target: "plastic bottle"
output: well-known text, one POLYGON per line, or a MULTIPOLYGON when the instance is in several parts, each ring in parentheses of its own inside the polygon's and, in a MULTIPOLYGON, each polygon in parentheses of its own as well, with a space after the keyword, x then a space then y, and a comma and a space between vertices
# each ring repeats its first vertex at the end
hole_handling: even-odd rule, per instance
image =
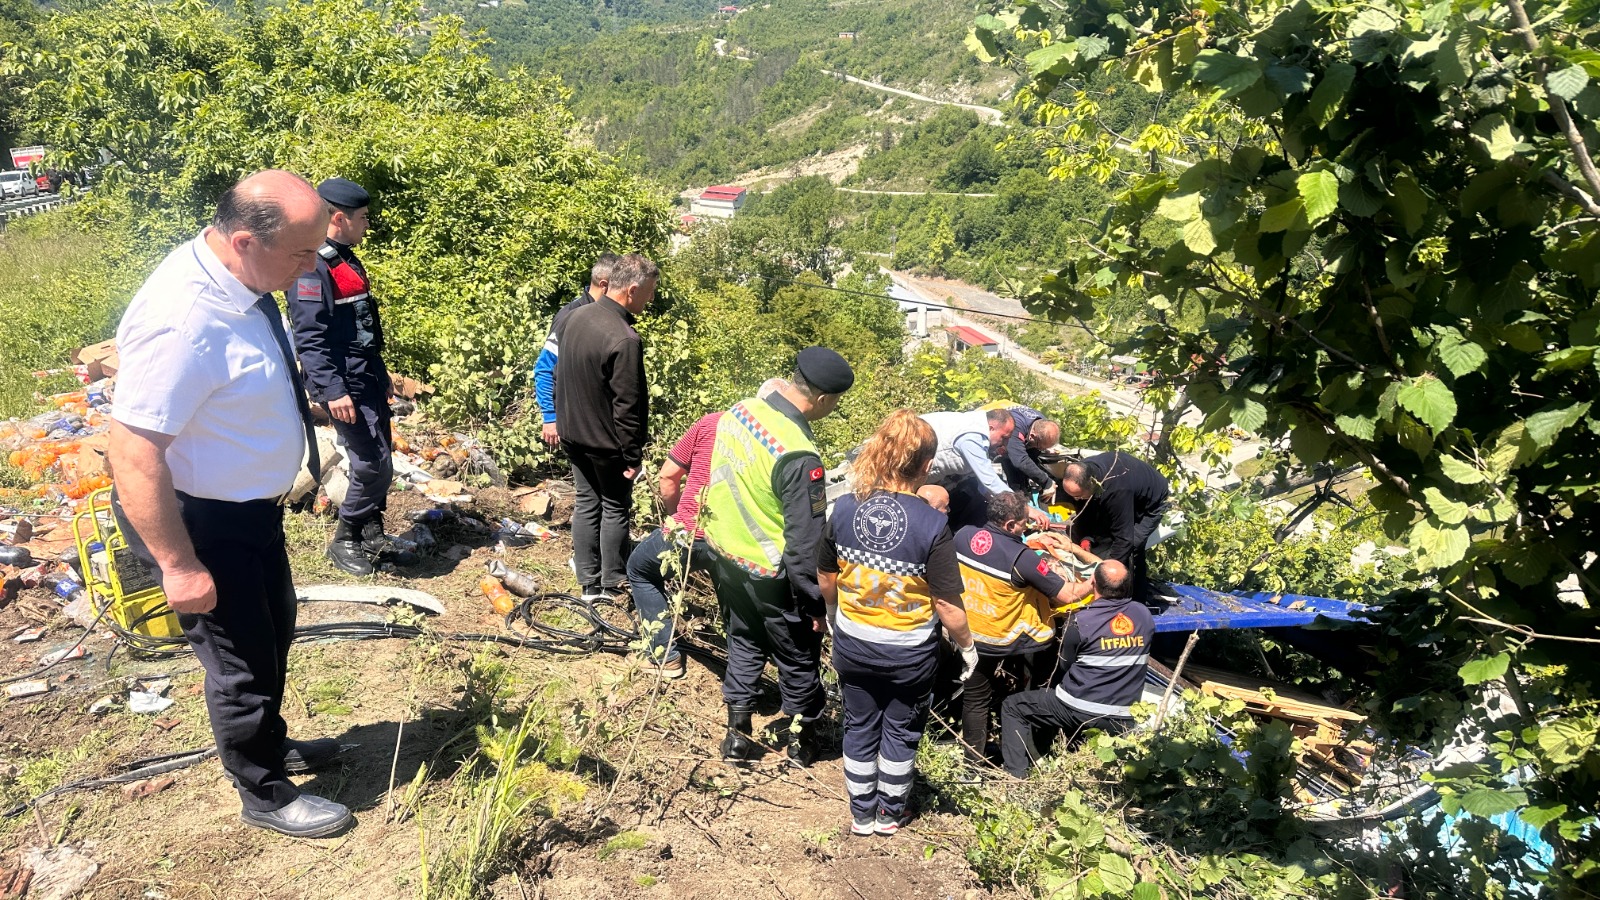
POLYGON ((508 614, 517 606, 517 601, 506 588, 499 579, 486 575, 479 580, 479 590, 490 602, 495 612, 502 615, 508 614))
POLYGON ((454 516, 453 510, 441 507, 417 510, 408 514, 407 518, 410 522, 420 524, 437 524, 451 520, 454 516))
POLYGON ((539 591, 540 583, 536 577, 527 573, 508 567, 502 559, 491 559, 487 564, 487 568, 490 575, 499 579, 510 592, 521 597, 530 597, 539 591))

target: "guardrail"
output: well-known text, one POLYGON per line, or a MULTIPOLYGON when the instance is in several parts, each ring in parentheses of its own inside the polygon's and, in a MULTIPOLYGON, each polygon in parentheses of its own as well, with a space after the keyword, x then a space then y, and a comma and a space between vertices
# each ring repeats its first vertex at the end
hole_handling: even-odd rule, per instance
POLYGON ((71 198, 58 194, 42 195, 0 203, 0 228, 4 228, 4 223, 16 218, 35 214, 73 202, 71 198))

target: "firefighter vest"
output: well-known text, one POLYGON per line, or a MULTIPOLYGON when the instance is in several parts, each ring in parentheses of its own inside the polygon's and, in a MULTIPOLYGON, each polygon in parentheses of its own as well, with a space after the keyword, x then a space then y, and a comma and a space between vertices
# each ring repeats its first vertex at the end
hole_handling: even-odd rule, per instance
POLYGON ((881 491, 860 502, 852 493, 837 500, 831 519, 839 565, 838 586, 839 609, 836 628, 854 638, 874 644, 921 648, 933 640, 936 616, 927 576, 927 561, 934 542, 946 526, 946 518, 914 494, 881 491))
POLYGON ((781 461, 794 455, 817 453, 809 432, 761 399, 748 399, 737 404, 720 419, 712 452, 710 479, 702 495, 706 539, 717 552, 753 574, 774 579, 782 574, 782 554, 785 546, 781 500, 773 489, 773 473, 781 461))
POLYGON ((1077 613, 1074 620, 1078 633, 1077 654, 1063 673, 1055 689, 1056 699, 1078 711, 1097 716, 1130 717, 1130 706, 1141 698, 1154 628, 1153 618, 1143 603, 1132 599, 1099 599, 1077 613))
POLYGON ((1030 586, 1017 587, 1013 572, 1025 552, 1030 557, 1024 564, 1044 564, 1032 558, 1037 555, 1015 537, 987 527, 965 526, 955 535, 955 545, 964 585, 964 603, 972 635, 980 650, 994 656, 1029 652, 1045 646, 1053 637, 1052 599, 1030 586))

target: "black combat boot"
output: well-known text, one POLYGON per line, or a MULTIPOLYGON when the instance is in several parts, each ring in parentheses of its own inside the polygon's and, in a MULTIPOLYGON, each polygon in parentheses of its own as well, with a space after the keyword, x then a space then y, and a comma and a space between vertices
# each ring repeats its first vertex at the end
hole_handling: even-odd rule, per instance
POLYGON ((787 751, 789 761, 798 767, 807 768, 816 761, 820 753, 820 742, 817 732, 815 718, 809 719, 795 716, 790 727, 790 738, 787 751))
POLYGON ((394 538, 385 532, 383 525, 383 519, 381 514, 375 514, 361 523, 360 534, 362 548, 371 558, 375 558, 394 549, 394 538))
POLYGON ((747 762, 752 760, 759 754, 759 749, 752 737, 752 722, 753 706, 748 704, 730 704, 728 710, 728 729, 721 745, 721 753, 724 761, 733 762, 747 762))
POLYGON ((333 539, 327 550, 327 555, 337 568, 353 575, 368 576, 373 574, 374 568, 371 560, 362 545, 360 528, 342 517, 338 521, 333 539))

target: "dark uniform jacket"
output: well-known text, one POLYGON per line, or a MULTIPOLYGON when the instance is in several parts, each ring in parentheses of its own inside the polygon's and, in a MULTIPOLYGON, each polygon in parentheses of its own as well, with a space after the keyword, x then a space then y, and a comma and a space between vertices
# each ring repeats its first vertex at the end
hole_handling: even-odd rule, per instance
POLYGON ((385 398, 390 388, 389 374, 380 356, 385 342, 376 300, 371 296, 368 275, 352 248, 329 240, 320 249, 315 271, 302 276, 286 294, 287 306, 293 326, 293 340, 299 357, 308 394, 313 402, 324 403, 346 397, 385 398))
POLYGON ((1164 511, 1169 494, 1169 483, 1156 468, 1126 452, 1112 451, 1087 458, 1083 462, 1100 484, 1099 490, 1090 498, 1073 518, 1071 533, 1073 540, 1091 539, 1094 554, 1104 559, 1115 559, 1131 565, 1136 552, 1142 549, 1155 524, 1151 517, 1158 517, 1164 511))
POLYGON ((1029 493, 1043 490, 1053 484, 1054 479, 1040 464, 1037 458, 1038 451, 1027 448, 1026 440, 1032 426, 1043 418, 1043 414, 1027 406, 1013 406, 1008 408, 1015 424, 1015 431, 1007 438, 1001 463, 1009 485, 1015 490, 1022 490, 1029 493))
POLYGON ((600 299, 572 311, 563 323, 555 378, 555 406, 563 442, 575 445, 593 456, 619 459, 626 467, 639 466, 648 435, 649 400, 640 338, 633 326, 634 317, 619 304, 609 299, 600 299))
MULTIPOLYGON (((818 550, 823 530, 826 508, 825 472, 819 457, 810 453, 796 453, 780 461, 773 471, 772 486, 782 508, 784 540, 783 569, 794 591, 799 611, 810 617, 822 617, 826 612, 817 577, 818 550)), ((765 402, 801 428, 808 438, 812 437, 810 424, 794 405, 779 393, 773 393, 765 402)))
POLYGON ((1078 712, 1095 716, 1129 717, 1129 706, 1140 699, 1154 628, 1153 619, 1144 604, 1131 598, 1109 599, 1101 597, 1076 613, 1063 632, 1058 669, 1062 674, 1055 690, 1056 698, 1078 712))
POLYGON ((910 667, 927 670, 917 673, 932 676, 937 654, 937 616, 934 598, 960 606, 963 587, 946 518, 915 494, 880 491, 859 502, 853 493, 839 498, 824 531, 820 560, 820 571, 838 573, 839 614, 834 629, 834 650, 860 663, 884 668, 910 667))

